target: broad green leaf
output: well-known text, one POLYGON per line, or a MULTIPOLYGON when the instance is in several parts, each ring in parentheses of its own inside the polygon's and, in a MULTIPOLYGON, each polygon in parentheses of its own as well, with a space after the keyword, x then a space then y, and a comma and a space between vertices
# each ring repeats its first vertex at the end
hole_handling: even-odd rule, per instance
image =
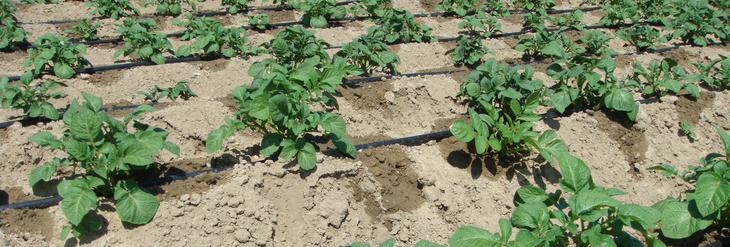
POLYGON ((549 198, 548 194, 540 188, 532 185, 526 185, 521 187, 516 191, 515 196, 515 202, 519 202, 521 204, 535 202, 543 202, 549 198))
POLYGON ((269 157, 275 153, 280 149, 280 144, 283 139, 283 138, 280 134, 274 133, 269 133, 265 135, 264 136, 260 145, 261 146, 260 153, 265 157, 269 157))
POLYGON ((697 180, 695 193, 694 193, 698 211, 703 216, 709 216, 714 214, 724 206, 727 205, 730 200, 730 183, 719 175, 713 172, 705 172, 700 175, 697 180))
POLYGON ((85 215, 92 210, 96 209, 97 201, 96 195, 86 183, 78 179, 73 180, 64 180, 57 186, 59 195, 63 198, 61 202, 61 208, 68 221, 75 225, 79 225, 82 221, 85 215))
POLYGON ((92 111, 98 112, 102 110, 103 104, 102 98, 85 92, 81 92, 83 99, 84 97, 85 105, 86 105, 90 107, 92 111))
POLYGON ((352 157, 353 158, 357 158, 358 154, 358 152, 355 146, 348 138, 340 136, 334 136, 333 135, 332 140, 336 147, 339 151, 348 155, 352 157))
POLYGON ((212 153, 217 151, 221 149, 225 139, 232 135, 232 130, 227 126, 221 126, 221 127, 209 133, 206 142, 206 149, 208 153, 212 153))
POLYGON ((726 157, 730 157, 730 136, 728 133, 721 129, 716 127, 716 131, 721 138, 723 142, 726 155, 726 157))
POLYGON ((154 195, 146 192, 133 181, 129 180, 122 180, 117 183, 114 188, 114 197, 117 213, 122 221, 133 224, 146 224, 153 218, 156 213, 159 203, 154 195))
POLYGON ((301 169, 306 171, 307 170, 311 170, 315 168, 316 166, 316 153, 315 148, 312 144, 307 142, 300 149, 297 154, 297 161, 301 169))
POLYGON ((612 198, 607 194, 602 191, 596 190, 582 190, 574 195, 574 199, 569 201, 573 203, 571 206, 571 210, 576 214, 581 215, 589 212, 599 207, 607 206, 612 207, 617 207, 620 203, 616 199, 612 198))
POLYGON ((320 124, 325 131, 332 133, 338 136, 344 136, 347 134, 345 121, 339 116, 333 113, 324 114, 320 121, 320 124))
POLYGON ((60 115, 57 109, 51 104, 47 102, 43 102, 40 106, 41 110, 41 115, 49 119, 50 119, 54 120, 59 118, 61 116, 60 115))
POLYGON ((472 141, 475 137, 475 133, 472 127, 473 126, 468 125, 464 120, 459 119, 454 122, 450 127, 450 131, 454 136, 456 138, 460 141, 464 142, 468 142, 472 141))
POLYGON ((55 172, 57 168, 56 166, 50 163, 47 163, 35 168, 30 172, 29 177, 29 182, 31 187, 35 186, 38 182, 43 181, 48 181, 52 176, 55 172))
POLYGON ((583 161, 567 153, 564 154, 560 155, 559 154, 558 159, 562 175, 560 182, 561 188, 566 191, 576 193, 591 186, 592 180, 590 170, 583 161))
POLYGON ((457 229, 452 235, 449 239, 448 243, 450 247, 486 247, 499 246, 499 237, 492 233, 480 228, 472 226, 462 226, 457 229))
POLYGON ((64 63, 56 63, 58 64, 54 64, 53 71, 54 69, 54 74, 58 77, 62 79, 68 79, 72 77, 75 73, 75 71, 68 64, 64 63))
POLYGON ((653 170, 657 170, 661 171, 664 176, 674 176, 678 174, 678 172, 676 168, 670 164, 668 164, 664 163, 656 166, 653 166, 648 169, 653 170))
POLYGON ((510 238, 512 234, 512 225, 510 220, 504 218, 500 218, 499 222, 500 232, 500 238, 501 242, 507 242, 510 238))
POLYGON ((614 110, 628 112, 632 111, 634 108, 636 103, 634 100, 633 95, 629 92, 616 88, 609 91, 604 97, 604 105, 608 108, 614 110))
POLYGON ((42 131, 35 134, 29 138, 30 141, 38 144, 42 146, 47 147, 54 149, 62 148, 63 144, 60 140, 56 139, 50 132, 44 131, 42 131))
POLYGON ((153 153, 138 141, 130 141, 129 144, 124 145, 123 149, 121 150, 121 154, 120 161, 127 164, 138 166, 145 166, 150 164, 154 162, 153 158, 152 160, 153 153))
POLYGON ((661 230, 664 236, 673 239, 680 239, 688 237, 694 233, 707 227, 712 224, 712 220, 703 218, 699 214, 696 209, 696 207, 686 202, 670 201, 663 204, 661 218, 661 230))
POLYGON ((90 110, 84 109, 74 115, 74 116, 68 124, 68 128, 73 136, 78 139, 84 141, 95 141, 101 134, 101 122, 94 112, 90 110))
POLYGON ((260 96, 258 97, 253 99, 251 103, 251 108, 252 110, 248 113, 250 116, 260 120, 266 120, 269 118, 270 114, 270 104, 267 97, 260 96))
MULTIPOLYGON (((619 214, 622 218, 627 218, 631 221, 635 221, 640 224, 643 229, 647 230, 655 227, 661 216, 661 212, 657 209, 650 207, 646 207, 634 204, 623 204, 618 206, 618 210, 619 214)), ((625 222, 627 225, 631 222, 625 222)))
POLYGON ((531 229, 541 229, 550 223, 549 220, 549 212, 546 205, 541 202, 532 202, 530 203, 526 203, 519 206, 517 208, 513 213, 511 217, 511 221, 514 226, 519 227, 523 227, 531 229))

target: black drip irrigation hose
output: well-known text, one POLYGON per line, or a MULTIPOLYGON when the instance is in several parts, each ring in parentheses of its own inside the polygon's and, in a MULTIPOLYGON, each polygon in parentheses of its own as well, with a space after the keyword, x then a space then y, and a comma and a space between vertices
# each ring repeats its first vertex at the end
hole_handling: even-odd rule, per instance
MULTIPOLYGON (((451 135, 449 130, 435 132, 391 139, 355 145, 355 148, 359 150, 398 144, 417 144, 433 140, 438 140, 450 137, 451 135)), ((201 170, 189 172, 181 175, 170 175, 159 178, 141 182, 140 185, 144 187, 148 187, 160 185, 168 182, 187 179, 205 173, 217 173, 229 170, 233 168, 233 166, 223 166, 223 167, 203 169, 201 170)), ((58 195, 49 197, 25 201, 4 205, 0 205, 0 212, 10 209, 37 208, 42 208, 51 206, 58 203, 63 199, 58 195)))
MULTIPOLYGON (((294 8, 289 5, 272 5, 274 6, 248 7, 240 10, 236 13, 245 13, 253 11, 276 11, 293 10, 294 8)), ((57 20, 37 22, 18 22, 19 24, 26 25, 51 24, 62 24, 78 22, 86 18, 81 19, 57 20)), ((230 14, 224 10, 215 10, 217 11, 197 12, 193 13, 194 16, 203 17, 217 16, 230 14)), ((147 18, 158 17, 158 15, 152 14, 145 14, 143 15, 130 16, 126 18, 147 18)), ((336 5, 346 5, 358 2, 355 0, 347 0, 345 1, 341 1, 336 3, 336 5)), ((91 17, 92 20, 110 19, 105 17, 100 17, 91 17)))

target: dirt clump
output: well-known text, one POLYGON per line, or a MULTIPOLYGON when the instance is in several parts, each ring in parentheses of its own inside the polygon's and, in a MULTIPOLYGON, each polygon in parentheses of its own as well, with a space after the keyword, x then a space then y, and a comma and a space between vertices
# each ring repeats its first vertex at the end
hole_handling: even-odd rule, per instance
POLYGON ((215 59, 217 60, 208 61, 194 62, 192 63, 200 67, 200 69, 205 70, 211 72, 218 72, 224 70, 228 67, 230 60, 226 59, 215 59))
POLYGON ((111 71, 107 71, 92 73, 90 76, 89 80, 91 84, 95 84, 99 86, 109 86, 120 80, 124 75, 124 71, 126 70, 109 70, 111 71))
POLYGON ((636 164, 644 160, 649 143, 646 137, 642 131, 627 121, 629 121, 625 116, 612 113, 607 113, 599 111, 592 114, 598 123, 598 128, 609 136, 614 141, 618 143, 622 152, 625 156, 626 161, 633 167, 636 164))
POLYGON ((699 99, 694 99, 689 96, 679 97, 677 101, 675 102, 676 110, 679 116, 680 121, 688 122, 689 123, 695 125, 699 123, 700 115, 704 109, 713 104, 716 95, 712 92, 701 92, 699 99))
POLYGON ((388 104, 385 98, 385 93, 393 90, 393 83, 389 80, 387 81, 378 81, 378 82, 348 86, 348 90, 341 90, 342 96, 353 105, 355 109, 361 110, 378 109, 386 109, 388 104))
POLYGON ((295 11, 277 11, 272 10, 268 11, 262 11, 269 16, 270 22, 271 23, 273 23, 295 21, 297 20, 295 11))

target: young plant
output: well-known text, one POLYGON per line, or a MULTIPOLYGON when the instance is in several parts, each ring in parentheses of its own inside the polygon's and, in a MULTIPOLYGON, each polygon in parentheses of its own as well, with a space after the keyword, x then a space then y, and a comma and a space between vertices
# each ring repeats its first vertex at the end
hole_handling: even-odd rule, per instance
POLYGON ((583 33, 585 34, 579 38, 579 43, 582 44, 585 50, 585 55, 611 56, 616 53, 609 47, 609 41, 613 38, 601 31, 594 30, 590 30, 583 33))
POLYGON ((96 23, 92 23, 89 19, 83 19, 76 25, 69 29, 64 30, 64 33, 71 35, 76 38, 87 41, 92 40, 97 40, 98 27, 102 26, 96 23))
POLYGON ((183 12, 182 5, 184 3, 190 5, 191 9, 194 10, 196 9, 196 0, 145 0, 145 6, 154 5, 156 6, 155 15, 164 16, 179 16, 183 12))
POLYGON ((609 110, 626 113, 629 119, 635 123, 639 108, 639 105, 634 98, 631 88, 633 87, 631 83, 617 80, 613 74, 616 66, 612 58, 608 57, 600 58, 578 56, 571 60, 550 65, 547 70, 547 74, 559 82, 548 89, 544 94, 547 98, 545 103, 562 114, 569 106, 586 107, 602 107, 609 110))
POLYGON ((386 9, 392 8, 392 0, 361 0, 357 1, 357 5, 353 7, 350 11, 354 14, 358 15, 362 15, 366 14, 371 17, 376 18, 382 16, 386 9))
POLYGON ((575 10, 575 11, 553 17, 549 19, 551 23, 561 29, 566 30, 572 29, 582 31, 585 26, 582 21, 583 16, 583 12, 580 10, 575 10))
POLYGON ((22 27, 18 26, 14 19, 6 19, 1 19, 0 28, 0 50, 8 48, 11 48, 28 43, 26 39, 28 34, 22 27))
POLYGON ((212 152, 221 149, 224 140, 229 137, 237 130, 248 128, 263 135, 260 150, 261 155, 274 158, 279 157, 287 160, 296 159, 301 170, 313 170, 316 166, 316 150, 309 136, 323 135, 333 141, 338 150, 352 157, 356 157, 357 151, 347 137, 346 122, 336 113, 316 109, 327 109, 337 104, 333 95, 337 87, 346 76, 359 74, 358 68, 346 63, 344 59, 336 56, 331 60, 313 56, 291 69, 287 66, 278 64, 272 58, 256 63, 249 69, 249 75, 255 78, 251 86, 243 86, 234 90, 233 96, 238 108, 235 119, 227 119, 225 124, 209 134, 206 143, 207 151, 212 152))
POLYGON ((661 211, 661 232, 665 237, 673 239, 683 239, 714 224, 726 227, 730 221, 730 195, 730 158, 730 134, 718 128, 716 130, 724 145, 724 154, 712 153, 700 160, 702 164, 698 166, 690 165, 687 170, 678 172, 676 168, 670 164, 663 164, 652 168, 658 170, 669 176, 678 176, 693 186, 682 198, 668 198, 659 202, 653 206, 661 211))
POLYGON ((656 49, 656 44, 667 42, 667 39, 661 34, 659 30, 654 28, 647 25, 634 25, 633 27, 618 30, 616 34, 619 38, 623 39, 633 45, 637 50, 642 51, 646 51, 656 49))
POLYGON ((700 62, 694 64, 700 72, 691 76, 693 79, 697 80, 706 85, 712 89, 719 90, 726 90, 730 89, 730 57, 720 55, 720 57, 707 63, 698 63, 700 62))
POLYGON ((603 25, 614 26, 625 24, 629 21, 633 23, 637 22, 640 18, 639 7, 637 3, 640 1, 628 0, 610 0, 604 2, 601 6, 605 14, 599 21, 599 24, 603 25))
POLYGON ((464 29, 466 34, 474 36, 479 36, 485 38, 489 37, 496 33, 501 31, 501 25, 497 17, 487 14, 486 11, 480 11, 472 15, 465 16, 461 22, 457 25, 460 29, 464 29))
POLYGON ((478 36, 471 36, 462 34, 458 36, 456 43, 456 47, 451 51, 453 60, 455 65, 465 65, 470 67, 479 65, 482 61, 482 57, 491 51, 484 45, 483 38, 478 36))
POLYGON ((547 159, 556 148, 562 150, 563 144, 554 141, 555 133, 550 131, 541 134, 533 130, 534 123, 540 120, 540 116, 534 111, 539 105, 543 87, 542 81, 532 78, 534 72, 530 66, 522 70, 505 63, 499 63, 493 59, 489 59, 475 69, 461 85, 458 96, 466 101, 468 108, 469 120, 456 120, 450 127, 451 132, 457 140, 468 143, 473 142, 478 154, 497 153, 501 157, 529 151, 533 148, 540 151, 547 159))
POLYGON ((381 17, 375 20, 378 25, 368 29, 368 35, 371 35, 380 39, 388 44, 415 42, 430 42, 434 40, 434 38, 431 34, 431 28, 424 24, 416 22, 412 14, 406 10, 394 9, 386 9, 381 17))
POLYGON ((161 88, 155 84, 154 88, 153 88, 146 92, 139 92, 144 96, 144 100, 149 101, 153 103, 157 103, 161 98, 167 98, 173 101, 173 102, 180 98, 187 100, 193 97, 198 97, 192 90, 189 86, 186 81, 178 81, 173 87, 165 88, 161 88))
POLYGON ((569 59, 571 57, 571 53, 583 53, 583 47, 576 44, 566 35, 561 30, 553 31, 549 31, 546 29, 538 29, 536 33, 522 38, 517 43, 514 48, 519 51, 524 52, 526 56, 538 59, 549 58, 558 61, 569 59))
POLYGON ((347 12, 345 6, 337 6, 337 0, 291 0, 290 5, 299 11, 304 12, 301 21, 306 25, 315 28, 324 28, 328 27, 328 20, 345 18, 347 12))
POLYGON ((188 21, 176 23, 186 28, 180 40, 194 40, 193 44, 180 46, 176 52, 176 56, 188 56, 195 52, 200 52, 200 54, 211 54, 222 55, 226 57, 247 56, 258 54, 260 50, 256 47, 250 45, 244 28, 224 28, 222 24, 218 21, 208 17, 194 17, 190 14, 187 15, 188 21))
POLYGON ((268 28, 270 24, 270 20, 269 15, 264 13, 265 14, 260 14, 250 15, 248 21, 249 25, 255 29, 260 31, 264 31, 268 28))
POLYGON ((7 77, 0 78, 0 105, 2 108, 17 109, 23 110, 23 113, 33 118, 41 117, 54 120, 59 118, 59 111, 47 100, 51 99, 57 99, 66 95, 61 92, 50 92, 59 87, 60 83, 44 81, 36 83, 31 83, 33 77, 31 73, 27 73, 22 76, 19 84, 10 84, 7 77))
POLYGON ((222 0, 222 5, 227 7, 228 5, 227 10, 229 14, 235 14, 244 10, 248 8, 249 2, 251 2, 251 0, 222 0))
POLYGON ((172 46, 164 33, 151 31, 157 27, 153 19, 144 19, 140 20, 132 19, 125 19, 122 25, 118 25, 116 32, 120 34, 124 42, 124 46, 116 51, 114 54, 115 59, 121 56, 135 55, 143 59, 149 59, 157 64, 164 64, 166 60, 164 54, 166 52, 172 52, 172 46))
POLYGON ((714 36, 721 41, 727 41, 730 37, 730 26, 728 23, 728 17, 727 10, 720 10, 712 9, 706 0, 692 0, 685 2, 678 2, 678 12, 673 19, 670 26, 673 30, 672 37, 679 38, 685 42, 700 46, 705 46, 709 44, 708 35, 714 36))
POLYGON ((696 140, 696 135, 695 130, 696 126, 687 122, 683 121, 680 121, 679 125, 680 127, 680 129, 683 135, 687 136, 689 139, 693 141, 696 140))
POLYGON ((388 46, 383 42, 368 35, 364 35, 343 46, 341 50, 336 53, 336 56, 339 56, 345 59, 348 63, 359 67, 365 74, 371 74, 376 71, 387 71, 393 75, 397 74, 397 66, 400 62, 399 57, 394 53, 388 50, 388 46))
POLYGON ((477 0, 442 0, 437 6, 438 9, 450 14, 455 14, 462 17, 467 15, 477 4, 477 0))
POLYGON ((139 15, 139 11, 127 0, 92 0, 84 4, 84 6, 89 7, 94 7, 90 14, 95 14, 102 17, 109 18, 117 19, 121 17, 139 15))
POLYGON ((634 72, 628 82, 640 89, 641 93, 646 97, 655 96, 663 96, 669 93, 677 95, 684 89, 695 98, 699 98, 700 94, 698 85, 691 83, 681 83, 688 78, 687 72, 680 66, 678 65, 677 61, 671 58, 665 58, 661 60, 654 60, 650 61, 649 66, 645 68, 638 62, 634 64, 634 72))
POLYGON ((55 75, 60 78, 65 79, 71 78, 76 72, 74 70, 90 64, 83 56, 86 51, 86 46, 79 44, 72 44, 68 38, 48 33, 40 36, 35 42, 34 47, 28 50, 29 55, 23 63, 25 67, 32 66, 34 75, 38 75, 50 68, 52 68, 55 75))
POLYGON ((553 0, 516 0, 512 2, 518 7, 523 8, 529 11, 540 10, 545 10, 553 8, 555 4, 553 0))
MULTIPOLYGON (((519 188, 516 192, 513 199, 515 207, 509 219, 499 219, 499 233, 495 233, 473 226, 463 226, 457 229, 448 240, 448 246, 489 246, 493 247, 508 246, 665 246, 655 231, 662 215, 657 208, 622 202, 613 197, 626 193, 616 188, 609 188, 596 185, 589 168, 583 161, 565 152, 556 155, 561 170, 560 189, 549 193, 534 185, 526 185, 519 188), (640 234, 644 240, 637 239, 634 234, 640 234), (518 230, 512 239, 514 227, 518 230)), ((423 246, 441 246, 427 240, 423 246)))
POLYGON ((277 33, 274 38, 263 46, 269 50, 279 64, 292 68, 301 63, 306 59, 317 56, 325 60, 330 57, 329 56, 325 48, 329 45, 324 41, 316 37, 314 33, 299 25, 295 26, 289 27, 277 33))
POLYGON ((17 10, 15 3, 10 0, 0 0, 0 24, 1 22, 4 26, 5 25, 5 21, 8 21, 17 22, 16 17, 15 19, 14 15, 17 10))
POLYGON ((76 175, 65 178, 58 184, 57 189, 62 199, 60 204, 61 210, 69 222, 62 227, 61 238, 65 239, 70 232, 77 237, 88 232, 99 230, 103 220, 94 212, 99 204, 98 196, 112 198, 118 215, 122 222, 139 225, 149 223, 156 213, 159 203, 156 197, 145 190, 130 176, 134 172, 149 170, 154 164, 154 158, 163 148, 175 154, 179 153, 178 145, 166 141, 167 134, 164 130, 150 126, 134 120, 141 113, 152 110, 150 105, 140 106, 131 113, 124 117, 124 121, 119 121, 103 111, 101 98, 82 92, 84 100, 83 105, 74 99, 63 116, 64 127, 62 136, 58 138, 49 132, 41 131, 30 137, 30 141, 34 142, 46 148, 67 153, 31 170, 29 177, 29 182, 32 188, 42 181, 49 181, 56 173, 67 174, 69 170, 76 175), (128 125, 133 122, 134 131, 129 131, 128 125))
POLYGON ((491 15, 501 17, 505 17, 509 15, 510 15, 510 10, 506 3, 507 3, 507 1, 495 0, 480 0, 481 4, 478 8, 474 8, 479 12, 487 12, 491 15))

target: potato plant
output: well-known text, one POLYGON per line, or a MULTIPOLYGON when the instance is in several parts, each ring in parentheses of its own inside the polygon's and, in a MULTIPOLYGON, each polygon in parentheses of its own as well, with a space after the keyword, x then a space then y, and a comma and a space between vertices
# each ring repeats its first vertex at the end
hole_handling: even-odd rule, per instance
POLYGON ((387 72, 394 75, 397 74, 397 66, 400 62, 399 57, 394 53, 388 50, 388 46, 382 41, 368 35, 364 35, 344 45, 335 55, 344 58, 348 63, 359 67, 361 71, 367 74, 371 74, 376 71, 380 71, 387 72))
POLYGON ((153 19, 143 19, 139 20, 133 19, 125 19, 122 25, 118 25, 116 32, 119 33, 124 42, 124 46, 122 48, 115 50, 114 57, 117 58, 123 56, 135 55, 143 59, 148 59, 157 64, 164 64, 166 60, 164 53, 168 52, 172 53, 172 46, 164 33, 151 31, 157 27, 153 19))
POLYGON ((635 25, 629 28, 621 29, 615 34, 620 38, 628 42, 632 45, 639 51, 646 51, 656 49, 656 45, 666 42, 667 38, 661 34, 661 32, 657 29, 647 25, 635 25))
POLYGON ((263 31, 267 29, 269 27, 270 23, 270 19, 269 15, 264 13, 265 14, 258 14, 250 15, 248 19, 248 24, 253 28, 259 31, 263 31))
POLYGON ((92 23, 89 19, 83 19, 76 25, 71 28, 64 30, 64 33, 80 39, 88 41, 91 40, 98 40, 97 33, 98 35, 98 29, 101 25, 96 23, 92 23))
POLYGON ((226 28, 218 21, 209 17, 195 17, 187 13, 187 21, 179 22, 177 24, 186 28, 180 38, 182 40, 193 40, 193 44, 180 46, 176 52, 176 56, 187 56, 195 53, 221 55, 226 57, 245 56, 255 55, 261 52, 259 48, 250 45, 246 34, 246 30, 242 28, 226 28))
POLYGON ((383 15, 386 10, 392 8, 392 0, 361 0, 357 1, 357 5, 356 5, 350 9, 350 13, 351 12, 356 15, 364 15, 366 14, 373 18, 377 18, 383 15))
POLYGON ((279 64, 292 68, 301 63, 305 60, 312 57, 317 56, 323 59, 328 58, 329 56, 325 48, 329 46, 326 42, 316 37, 314 33, 299 25, 295 26, 289 27, 277 33, 275 37, 267 43, 263 45, 275 58, 279 64))
POLYGON ((144 101, 149 101, 153 103, 157 103, 160 99, 165 98, 175 101, 179 98, 182 98, 183 100, 187 100, 193 97, 198 97, 191 89, 186 81, 178 81, 173 87, 165 88, 161 88, 156 85, 151 89, 147 91, 141 91, 140 94, 144 96, 144 101))
POLYGON ((15 3, 10 0, 0 0, 0 22, 1 20, 4 26, 4 24, 6 20, 10 21, 17 22, 16 17, 15 19, 14 15, 17 10, 15 3))
POLYGON ((671 58, 665 58, 661 60, 652 60, 646 68, 640 63, 635 63, 633 73, 628 82, 639 89, 644 97, 658 96, 660 97, 670 93, 677 95, 684 89, 695 98, 699 98, 700 94, 699 87, 695 84, 687 82, 683 82, 688 78, 688 73, 679 65, 677 61, 671 58))
POLYGON ((673 30, 672 37, 681 39, 684 42, 699 46, 704 46, 708 45, 714 37, 722 41, 727 41, 730 37, 730 26, 727 21, 728 15, 727 11, 712 9, 706 0, 692 0, 685 2, 676 2, 678 13, 676 13, 669 26, 673 30))
POLYGON ((259 150, 262 156, 288 160, 295 159, 302 171, 311 170, 316 167, 316 148, 309 136, 322 135, 331 140, 339 151, 352 157, 357 157, 357 151, 347 136, 346 124, 343 118, 331 111, 316 109, 327 109, 337 105, 334 96, 336 88, 346 76, 359 74, 357 66, 347 64, 344 59, 336 56, 332 60, 314 56, 291 68, 284 64, 279 64, 272 58, 253 64, 248 73, 255 79, 251 85, 242 86, 234 90, 233 96, 238 108, 235 118, 229 118, 224 125, 209 134, 206 143, 207 151, 214 152, 221 149, 224 141, 236 131, 248 128, 263 135, 259 150))
POLYGON ((473 142, 478 154, 496 153, 502 156, 517 154, 534 149, 539 150, 546 158, 551 157, 550 153, 557 149, 562 149, 563 144, 554 140, 554 133, 548 132, 541 134, 533 130, 534 123, 541 119, 535 111, 540 104, 543 87, 543 82, 532 77, 534 72, 531 67, 527 67, 523 70, 504 63, 499 63, 493 59, 489 59, 475 69, 461 85, 458 96, 465 101, 468 107, 469 120, 456 120, 450 127, 451 132, 457 140, 469 143, 473 142))
POLYGON ((84 6, 93 8, 91 13, 102 17, 109 18, 118 19, 121 17, 125 17, 130 16, 139 15, 139 11, 127 0, 91 0, 90 2, 84 3, 84 6))
POLYGON ((28 43, 26 39, 29 34, 12 19, 3 19, 0 27, 0 50, 3 49, 17 47, 20 45, 28 43))
POLYGON ((640 16, 638 3, 636 3, 640 1, 626 0, 610 0, 604 2, 601 7, 605 14, 599 21, 599 24, 613 26, 624 24, 628 22, 634 23, 640 20, 640 16))
POLYGON ((2 108, 22 110, 28 117, 35 118, 41 117, 54 120, 60 118, 58 110, 47 100, 61 98, 66 95, 61 92, 52 92, 60 86, 59 83, 51 81, 43 81, 35 83, 32 82, 32 71, 21 76, 20 84, 16 83, 10 84, 7 77, 0 78, 0 105, 2 108))
POLYGON ((368 35, 371 35, 380 39, 388 44, 415 42, 430 42, 434 40, 434 38, 431 34, 431 28, 424 24, 418 23, 410 12, 406 10, 396 9, 391 8, 384 11, 382 16, 374 21, 379 25, 377 25, 368 29, 368 35))
POLYGON ((683 239, 714 224, 727 227, 730 223, 730 196, 730 159, 730 134, 718 128, 716 130, 722 141, 724 149, 724 154, 718 153, 711 153, 700 160, 701 164, 697 166, 690 165, 688 169, 680 172, 673 166, 669 164, 663 164, 652 168, 660 170, 667 176, 678 176, 685 181, 690 183, 692 187, 680 198, 668 198, 655 204, 654 207, 661 211, 661 232, 665 237, 673 239, 683 239))
POLYGON ((345 17, 347 13, 345 6, 337 6, 337 0, 291 0, 290 5, 299 11, 304 12, 301 20, 303 24, 313 28, 325 28, 329 26, 328 21, 335 19, 340 19, 345 17))
POLYGON ((227 10, 229 14, 235 14, 244 10, 248 9, 250 1, 252 0, 222 0, 222 4, 223 6, 227 6, 227 10))
POLYGON ((458 65, 477 66, 482 62, 482 57, 490 51, 484 44, 484 40, 496 32, 500 31, 501 25, 496 18, 485 13, 485 11, 478 11, 477 13, 464 17, 463 21, 459 23, 459 28, 466 29, 457 37, 456 46, 451 52, 454 64, 458 65))
POLYGON ((27 67, 32 67, 33 74, 38 75, 52 67, 55 76, 64 79, 70 78, 76 73, 75 70, 91 64, 84 57, 86 50, 86 45, 71 43, 68 38, 47 33, 37 38, 34 43, 34 47, 28 50, 28 57, 24 60, 23 65, 27 67))
POLYGON ((103 220, 94 212, 100 202, 98 197, 111 198, 116 208, 116 213, 122 222, 139 225, 148 223, 155 216, 159 203, 156 197, 145 190, 133 179, 132 173, 147 170, 153 167, 155 156, 164 149, 176 154, 180 151, 177 145, 166 141, 167 134, 164 130, 147 125, 135 120, 139 114, 152 109, 149 105, 142 105, 124 117, 123 121, 117 120, 102 110, 103 99, 83 92, 84 103, 73 100, 63 116, 63 133, 59 138, 46 131, 39 132, 30 137, 30 141, 49 149, 65 153, 33 169, 29 175, 29 183, 33 187, 44 181, 48 181, 55 177, 54 174, 68 174, 69 171, 76 176, 61 177, 57 189, 62 198, 60 208, 69 223, 62 227, 61 238, 64 239, 71 233, 76 236, 99 230, 103 220))
POLYGON ((608 57, 597 58, 579 55, 570 60, 554 63, 548 67, 547 74, 559 82, 545 91, 546 98, 545 103, 562 114, 569 106, 602 108, 613 111, 625 113, 630 120, 635 122, 640 105, 635 101, 632 91, 633 87, 631 83, 617 79, 613 73, 616 66, 612 58, 608 57))
POLYGON ((438 9, 450 14, 454 14, 462 17, 465 16, 474 9, 478 2, 477 0, 442 0, 437 6, 438 9))
POLYGON ((579 44, 583 46, 585 51, 584 54, 586 55, 611 56, 615 54, 615 51, 609 47, 609 41, 613 38, 601 31, 595 30, 587 30, 579 39, 579 44))
POLYGON ((730 57, 720 55, 720 57, 716 59, 712 60, 708 63, 694 63, 695 66, 700 72, 689 77, 699 81, 705 85, 712 89, 719 90, 726 90, 730 89, 730 57))
MULTIPOLYGON (((499 233, 494 233, 478 227, 469 225, 460 227, 452 234, 448 241, 448 246, 472 246, 489 247, 512 246, 629 246, 665 246, 655 231, 662 215, 661 211, 657 208, 622 202, 613 197, 625 194, 621 189, 603 187, 595 184, 590 169, 583 161, 566 152, 562 152, 556 155, 562 177, 559 182, 561 189, 549 193, 534 185, 524 185, 517 190, 513 199, 515 208, 509 218, 499 219, 499 233), (644 240, 637 239, 634 234, 640 234, 644 240), (517 233, 512 233, 515 228, 517 233)), ((422 246, 444 246, 428 241, 421 241, 422 246)))
POLYGON ((178 16, 182 14, 183 10, 182 4, 188 4, 192 10, 196 9, 196 0, 146 0, 144 4, 145 6, 154 5, 155 7, 155 15, 164 16, 178 16))

